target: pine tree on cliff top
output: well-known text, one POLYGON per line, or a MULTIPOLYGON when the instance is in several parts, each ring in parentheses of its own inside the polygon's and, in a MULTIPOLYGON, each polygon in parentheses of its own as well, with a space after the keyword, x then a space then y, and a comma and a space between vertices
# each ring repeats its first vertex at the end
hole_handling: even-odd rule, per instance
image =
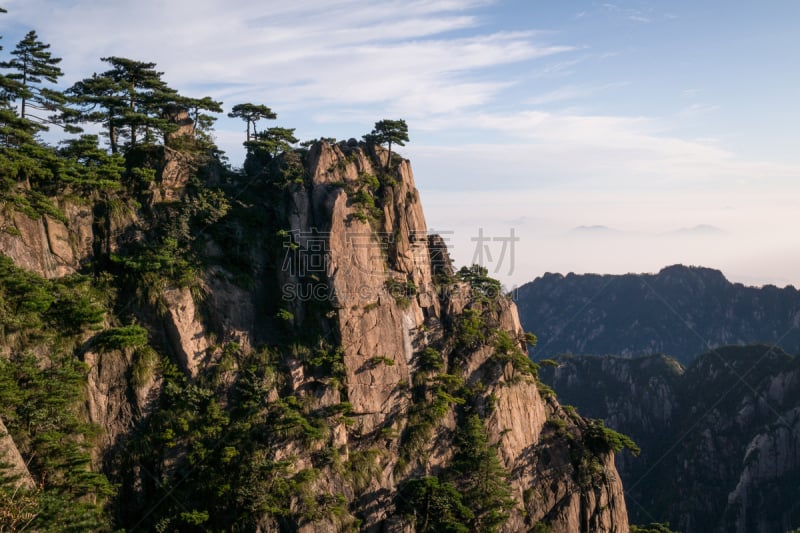
POLYGON ((236 104, 228 115, 231 118, 240 118, 247 123, 246 147, 257 134, 255 126, 258 121, 262 119, 268 119, 273 120, 278 117, 270 108, 264 105, 259 105, 250 103, 236 104), (253 132, 251 137, 251 123, 253 132))
MULTIPOLYGON (((37 87, 45 81, 55 84, 63 74, 58 65, 62 59, 53 57, 49 50, 50 45, 40 41, 35 31, 31 30, 16 46, 14 50, 9 53, 15 57, 8 61, 0 64, 3 68, 13 70, 6 78, 19 82, 15 89, 9 91, 11 99, 21 101, 20 116, 25 119, 28 112, 28 107, 42 111, 53 111, 57 110, 60 98, 59 93, 37 87)), ((45 123, 49 120, 39 117, 33 117, 45 123)))
POLYGON ((155 143, 158 136, 174 131, 175 126, 165 115, 164 111, 172 104, 188 110, 195 127, 195 132, 201 131, 200 139, 211 140, 207 133, 213 123, 213 117, 200 111, 221 112, 221 104, 208 97, 200 98, 189 98, 181 95, 162 80, 163 73, 155 70, 155 63, 137 61, 119 57, 101 58, 112 66, 110 70, 81 80, 66 91, 78 108, 67 120, 73 123, 90 122, 100 123, 105 131, 104 135, 108 137, 111 150, 115 154, 120 148, 135 147, 139 142, 155 143))
POLYGON ((391 165, 392 143, 396 144, 400 146, 405 146, 405 142, 409 142, 408 129, 406 121, 402 119, 396 120, 384 119, 375 123, 374 129, 368 134, 363 137, 366 142, 381 145, 387 142, 388 148, 387 168, 391 165))

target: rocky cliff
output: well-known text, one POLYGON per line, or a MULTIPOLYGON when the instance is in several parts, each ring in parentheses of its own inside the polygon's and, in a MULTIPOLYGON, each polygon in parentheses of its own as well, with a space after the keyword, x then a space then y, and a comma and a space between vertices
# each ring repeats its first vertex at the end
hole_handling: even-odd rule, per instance
POLYGON ((92 226, 93 217, 89 207, 73 200, 63 200, 61 208, 61 216, 57 218, 49 215, 36 216, 20 211, 8 210, 0 215, 0 253, 13 258, 17 265, 45 277, 60 277, 75 273, 92 254, 93 235, 92 226))
POLYGON ((532 355, 535 359, 548 358, 562 353, 635 356, 664 353, 686 363, 716 346, 755 343, 776 344, 791 353, 800 353, 800 293, 792 285, 782 289, 772 286, 756 288, 729 282, 718 270, 674 265, 654 274, 601 275, 547 274, 519 288, 515 294, 523 326, 535 330, 540 341, 532 355))
MULTIPOLYGON (((370 531, 493 530, 628 531, 627 515, 621 483, 614 467, 615 442, 601 426, 559 406, 525 355, 525 336, 513 301, 484 288, 493 283, 480 268, 455 273, 440 239, 429 236, 409 162, 380 148, 352 142, 335 144, 323 142, 278 156, 253 152, 244 175, 237 175, 167 148, 128 154, 128 161, 148 170, 132 174, 153 176, 129 186, 127 196, 99 201, 90 223, 35 221, 3 238, 3 249, 18 265, 55 278, 79 269, 88 258, 107 298, 105 316, 88 319, 60 337, 84 366, 85 407, 74 412, 99 429, 96 435, 76 440, 92 454, 94 470, 118 487, 106 492, 111 524, 131 530, 325 531, 355 529, 370 531)), ((14 425, 1 445, 22 482, 28 479, 19 460, 36 449, 36 441, 25 442, 22 405, 15 404, 14 425)), ((7 345, 9 366, 28 340, 7 345)), ((37 482, 50 467, 35 464, 30 474, 37 482)))
POLYGON ((577 356, 558 358, 559 366, 543 368, 542 379, 556 390, 561 401, 575 405, 586 415, 604 419, 608 426, 630 435, 643 450, 637 459, 623 453, 619 466, 629 501, 632 521, 669 521, 675 529, 688 533, 704 531, 787 531, 800 526, 800 493, 797 482, 800 464, 798 441, 800 398, 800 361, 777 348, 761 345, 720 348, 700 356, 687 368, 664 356, 637 358, 577 356))

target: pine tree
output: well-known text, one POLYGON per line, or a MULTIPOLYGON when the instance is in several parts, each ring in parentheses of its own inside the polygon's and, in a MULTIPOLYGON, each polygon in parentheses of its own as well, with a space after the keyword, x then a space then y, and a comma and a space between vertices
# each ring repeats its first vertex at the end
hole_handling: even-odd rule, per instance
POLYGON ((466 526, 474 517, 471 511, 462 501, 462 496, 452 483, 441 481, 436 475, 407 481, 399 486, 399 508, 402 513, 414 521, 415 531, 422 533, 467 533, 471 530, 466 526))
POLYGON ((464 497, 464 504, 474 512, 474 518, 471 522, 472 531, 497 531, 508 518, 508 511, 514 507, 514 501, 508 479, 509 475, 498 458, 497 447, 491 444, 482 420, 476 415, 469 415, 456 437, 458 451, 455 455, 451 470, 464 497))
POLYGON ((250 103, 236 104, 232 109, 228 116, 232 118, 240 118, 247 122, 247 133, 245 146, 249 146, 251 139, 250 127, 253 126, 253 138, 257 135, 255 127, 256 122, 262 119, 269 119, 273 120, 278 117, 270 108, 264 105, 258 105, 250 103))
POLYGON ((151 128, 163 129, 164 124, 160 118, 160 111, 170 98, 178 93, 169 87, 160 77, 164 74, 155 70, 155 63, 143 62, 113 56, 100 59, 113 67, 101 75, 113 81, 117 92, 117 97, 121 105, 122 120, 127 126, 127 134, 130 140, 130 147, 136 146, 140 128, 145 129, 146 138, 151 128))
POLYGON ((82 135, 81 137, 64 141, 63 146, 58 151, 61 160, 56 177, 60 188, 87 197, 96 192, 106 194, 120 188, 122 177, 125 171, 124 160, 119 154, 109 154, 103 149, 98 146, 98 137, 94 135, 82 135))
POLYGON ((76 83, 66 92, 79 107, 79 111, 67 119, 73 122, 101 122, 106 130, 112 152, 117 153, 123 137, 128 137, 131 148, 137 145, 141 129, 145 131, 145 141, 153 141, 152 130, 163 130, 168 122, 161 115, 161 110, 166 103, 177 94, 161 79, 162 73, 155 70, 155 64, 117 57, 106 57, 101 60, 111 64, 111 69, 99 75, 97 74, 76 83))
POLYGON ((78 105, 78 109, 66 111, 64 119, 69 123, 93 122, 102 124, 105 130, 104 135, 107 136, 112 153, 117 153, 119 146, 119 131, 122 124, 122 112, 124 108, 124 103, 118 95, 117 84, 111 79, 95 73, 89 78, 79 81, 67 90, 67 94, 71 102, 78 105))
MULTIPOLYGON (((13 80, 9 79, 6 75, 0 73, 0 109, 10 109, 9 102, 11 98, 11 94, 18 88, 19 84, 13 80)), ((0 13, 6 13, 7 11, 0 6, 0 13)), ((2 51, 4 47, 0 46, 0 51, 2 51)), ((5 122, 1 118, 0 122, 5 122)), ((1 35, 0 39, 2 39, 1 35)))
POLYGON ((223 111, 222 106, 222 102, 216 101, 208 96, 201 98, 194 98, 181 96, 177 96, 174 100, 175 105, 179 108, 185 110, 192 124, 196 143, 196 147, 202 149, 215 148, 211 134, 216 117, 208 113, 220 113, 223 111))
POLYGON ((169 86, 161 79, 162 73, 155 70, 155 63, 143 62, 117 57, 101 58, 112 66, 110 70, 79 81, 67 90, 68 95, 77 108, 66 114, 65 119, 71 123, 94 122, 103 124, 104 135, 108 137, 112 154, 127 146, 123 142, 128 139, 127 148, 133 148, 141 141, 145 143, 154 143, 177 127, 165 111, 172 105, 188 111, 195 125, 203 127, 204 140, 209 141, 207 130, 213 122, 213 117, 200 111, 221 112, 221 104, 208 97, 197 99, 183 96, 169 86))
POLYGON ((210 127, 217 118, 201 113, 201 111, 209 111, 215 113, 220 113, 223 111, 222 106, 222 102, 216 101, 207 96, 199 99, 193 98, 185 98, 178 101, 177 103, 185 106, 193 120, 195 130, 200 131, 210 127))
POLYGON ((372 132, 364 136, 364 140, 369 143, 380 144, 388 143, 388 149, 387 168, 391 165, 392 143, 402 146, 409 141, 407 123, 402 119, 396 120, 385 119, 376 122, 372 132))
MULTIPOLYGON (((14 50, 9 53, 15 57, 9 61, 0 64, 2 67, 14 71, 6 78, 20 82, 18 86, 10 91, 13 99, 21 100, 20 117, 26 118, 28 107, 43 111, 56 111, 59 103, 58 93, 52 90, 44 91, 37 86, 45 81, 55 84, 63 74, 58 65, 62 59, 53 57, 49 51, 50 45, 40 41, 35 31, 31 30, 16 46, 14 50)), ((41 117, 33 117, 43 122, 49 121, 41 117)))
POLYGON ((264 149, 274 157, 285 151, 291 150, 291 145, 297 143, 298 139, 294 135, 295 128, 272 127, 259 133, 255 136, 257 140, 250 142, 257 144, 258 147, 264 149))

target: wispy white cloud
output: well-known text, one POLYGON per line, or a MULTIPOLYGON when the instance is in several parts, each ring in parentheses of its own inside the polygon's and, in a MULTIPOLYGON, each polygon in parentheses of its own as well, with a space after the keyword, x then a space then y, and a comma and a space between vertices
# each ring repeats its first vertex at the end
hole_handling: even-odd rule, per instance
MULTIPOLYGON (((446 123, 439 123, 439 127, 453 130, 470 126, 484 129, 486 138, 492 138, 491 132, 503 133, 504 143, 471 144, 467 146, 413 148, 417 155, 431 161, 455 151, 465 160, 463 167, 474 169, 473 175, 479 175, 478 167, 488 173, 494 170, 508 179, 486 181, 489 187, 509 186, 516 187, 526 183, 540 186, 549 183, 594 182, 599 187, 626 187, 651 190, 655 188, 676 187, 683 191, 705 188, 729 187, 733 183, 757 184, 769 179, 773 185, 794 183, 796 176, 800 175, 800 167, 795 165, 745 160, 715 143, 670 136, 660 120, 648 117, 593 116, 544 112, 532 110, 506 114, 481 113, 452 119, 446 123)), ((454 186, 450 181, 444 180, 444 186, 454 186)))
POLYGON ((694 103, 680 110, 678 114, 679 117, 690 117, 704 114, 718 110, 721 106, 713 104, 694 103))
POLYGON ((492 131, 514 141, 475 143, 457 146, 409 146, 407 150, 413 158, 431 226, 453 230, 454 258, 461 263, 471 262, 474 244, 470 239, 482 226, 489 235, 506 235, 513 226, 524 250, 513 273, 495 273, 509 286, 530 280, 532 272, 556 271, 603 272, 656 271, 668 264, 680 262, 721 267, 732 279, 752 283, 786 283, 796 279, 797 261, 768 263, 755 260, 755 256, 776 257, 779 251, 800 248, 800 238, 795 231, 800 165, 746 159, 712 141, 692 140, 670 135, 663 118, 598 116, 528 110, 504 114, 482 113, 439 126, 446 129, 464 127, 469 123, 484 129, 487 140, 493 138, 492 131), (580 225, 608 225, 624 232, 614 238, 565 239, 563 234, 580 225), (721 235, 662 235, 678 228, 708 224, 726 229, 721 235), (747 271, 755 263, 760 270, 747 271))
POLYGON ((589 58, 589 56, 585 55, 580 57, 575 57, 558 61, 551 62, 536 69, 536 75, 543 78, 565 78, 575 73, 577 68, 581 63, 585 63, 589 58))
POLYGON ((644 10, 637 8, 632 8, 624 7, 618 4, 609 3, 605 3, 601 5, 606 11, 614 14, 623 16, 628 20, 639 23, 648 23, 652 22, 652 18, 644 10))
MULTIPOLYGON (((303 138, 340 134, 326 130, 333 123, 353 124, 354 131, 363 133, 378 117, 396 116, 418 123, 486 105, 517 81, 511 75, 500 78, 487 74, 492 69, 533 62, 572 51, 570 46, 540 42, 544 34, 534 31, 484 31, 474 9, 494 3, 490 0, 388 0, 366 4, 358 0, 315 0, 255 3, 249 0, 140 0, 136 3, 119 0, 8 0, 8 18, 20 35, 32 25, 63 61, 67 85, 106 67, 99 57, 114 55, 155 62, 169 84, 191 96, 209 95, 224 102, 226 109, 239 102, 252 101, 269 105, 282 118, 291 117, 303 138)), ((221 146, 236 161, 242 156, 241 141, 225 144, 238 124, 222 116, 217 126, 221 146)))
POLYGON ((257 85, 272 88, 272 97, 291 106, 320 100, 324 103, 366 104, 385 102, 395 111, 410 115, 425 115, 433 113, 450 113, 461 108, 484 104, 510 82, 480 81, 474 77, 475 70, 532 59, 563 51, 556 47, 543 48, 532 46, 524 34, 494 34, 494 35, 445 40, 416 41, 391 44, 374 44, 307 54, 300 64, 282 63, 280 80, 263 80, 257 85))
POLYGON ((624 82, 599 85, 568 85, 549 92, 526 99, 523 103, 533 106, 537 106, 589 98, 601 92, 607 91, 628 85, 624 82))
POLYGON ((53 51, 64 57, 63 67, 70 77, 80 77, 104 68, 99 56, 118 55, 156 62, 172 86, 205 88, 219 99, 266 100, 279 110, 307 104, 382 104, 391 111, 406 114, 446 113, 487 102, 509 83, 484 80, 477 75, 482 69, 532 60, 567 51, 569 47, 537 44, 533 32, 480 33, 477 20, 470 10, 490 2, 427 0, 366 3, 354 0, 310 0, 299 3, 255 3, 244 0, 187 0, 125 2, 116 0, 82 0, 70 2, 51 0, 7 1, 12 23, 36 25, 41 36, 53 44, 53 51), (472 29, 468 37, 457 32, 472 29))

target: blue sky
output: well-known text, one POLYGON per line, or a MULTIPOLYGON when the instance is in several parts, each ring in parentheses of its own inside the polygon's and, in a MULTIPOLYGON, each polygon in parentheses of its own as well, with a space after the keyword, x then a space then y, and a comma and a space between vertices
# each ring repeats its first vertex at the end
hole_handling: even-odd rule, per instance
MULTIPOLYGON (((5 0, 2 30, 5 53, 31 28, 63 59, 64 87, 103 68, 100 56, 115 55, 156 62, 170 84, 190 96, 211 95, 225 102, 225 108, 247 101, 269 105, 279 116, 276 125, 296 127, 299 138, 362 136, 381 118, 406 118, 412 140, 400 153, 411 159, 430 227, 445 232, 457 263, 476 260, 476 239, 482 227, 493 259, 485 266, 510 287, 547 272, 651 272, 677 262, 720 268, 732 281, 800 285, 800 154, 798 150, 800 46, 797 36, 800 2, 647 1, 423 0, 400 1, 310 0, 295 2, 228 0, 5 0), (513 265, 507 252, 501 265, 501 243, 513 231, 517 238, 513 265)), ((242 124, 221 117, 216 138, 235 164, 241 160, 242 124)))

